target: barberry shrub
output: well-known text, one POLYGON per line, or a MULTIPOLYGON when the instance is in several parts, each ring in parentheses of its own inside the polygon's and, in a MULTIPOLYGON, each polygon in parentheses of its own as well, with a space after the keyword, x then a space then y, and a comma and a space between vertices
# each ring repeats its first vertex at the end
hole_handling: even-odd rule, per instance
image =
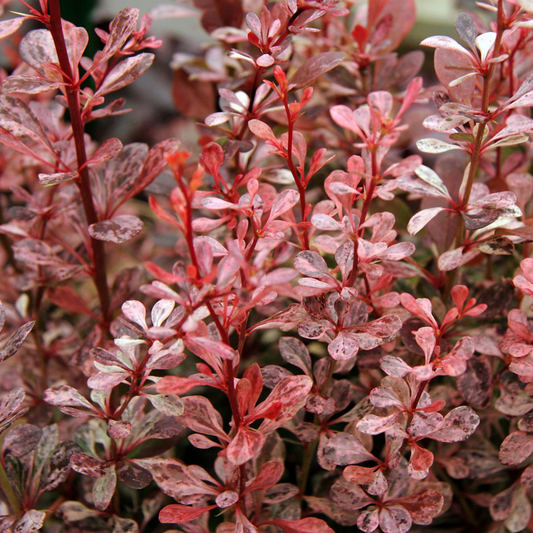
POLYGON ((532 176, 533 4, 530 0, 488 0, 456 20, 457 37, 427 36, 419 50, 396 52, 415 22, 414 0, 370 0, 367 4, 329 0, 282 0, 274 3, 209 0, 162 6, 143 16, 133 7, 119 12, 106 31, 97 28, 98 51, 89 58, 89 31, 62 19, 59 0, 19 1, 15 12, 0 23, 7 68, 0 73, 0 261, 2 265, 0 338, 0 530, 18 532, 324 533, 350 531, 404 533, 408 531, 503 532, 533 531, 530 496, 533 490, 533 259, 532 176), (126 113, 127 88, 148 70, 162 41, 148 36, 153 18, 199 16, 207 38, 200 52, 175 54, 173 97, 186 128, 152 146, 105 137, 106 120, 126 113), (430 49, 434 49, 434 68, 419 75, 430 49))

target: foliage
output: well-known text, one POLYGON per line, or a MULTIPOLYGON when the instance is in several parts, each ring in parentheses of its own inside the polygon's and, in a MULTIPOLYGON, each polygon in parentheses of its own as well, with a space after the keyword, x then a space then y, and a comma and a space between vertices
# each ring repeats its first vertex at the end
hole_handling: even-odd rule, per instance
POLYGON ((328 0, 282 0, 276 3, 194 0, 190 6, 162 5, 143 17, 135 7, 120 11, 106 30, 95 30, 102 46, 87 58, 88 31, 61 19, 59 0, 40 0, 37 7, 20 0, 22 13, 0 22, 0 36, 11 51, 11 65, 0 75, 0 241, 4 283, 0 289, 1 400, 0 519, 1 531, 102 532, 180 531, 186 533, 290 533, 446 531, 515 532, 533 530, 530 498, 533 490, 533 297, 531 140, 533 4, 530 0, 494 0, 478 6, 486 13, 462 14, 455 23, 460 42, 447 36, 429 36, 420 44, 433 50, 438 87, 424 87, 423 51, 396 52, 416 20, 413 0, 372 0, 366 4, 328 0), (153 18, 198 16, 210 39, 200 53, 175 55, 173 97, 182 117, 199 123, 195 153, 182 148, 190 139, 168 139, 151 146, 108 138, 99 143, 89 137, 86 125, 126 114, 124 91, 149 69, 162 42, 148 35, 153 18), (29 20, 34 26, 24 34, 20 28, 29 20))

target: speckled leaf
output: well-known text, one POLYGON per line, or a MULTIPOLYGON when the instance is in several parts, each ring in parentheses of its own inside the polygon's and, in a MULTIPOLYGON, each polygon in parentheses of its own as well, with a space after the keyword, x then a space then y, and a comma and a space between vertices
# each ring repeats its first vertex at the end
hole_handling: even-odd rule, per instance
POLYGON ((112 242, 120 244, 128 241, 134 238, 142 231, 144 224, 138 217, 131 215, 119 215, 112 219, 96 223, 89 226, 89 232, 92 237, 101 241, 112 242))

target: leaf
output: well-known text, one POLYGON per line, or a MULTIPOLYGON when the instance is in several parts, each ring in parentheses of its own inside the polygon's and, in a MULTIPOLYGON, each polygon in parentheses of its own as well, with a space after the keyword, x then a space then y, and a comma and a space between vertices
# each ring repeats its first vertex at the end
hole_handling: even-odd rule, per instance
POLYGON ((286 533, 334 533, 334 530, 327 525, 323 520, 313 517, 310 517, 292 521, 284 520, 280 520, 278 519, 271 522, 280 527, 286 533))
POLYGON ((28 94, 38 94, 59 88, 62 85, 61 82, 52 81, 38 76, 24 75, 11 75, 5 79, 2 85, 2 92, 5 94, 19 93, 28 94))
POLYGON ((337 52, 324 52, 313 56, 304 63, 294 74, 289 81, 289 87, 299 89, 303 88, 313 83, 316 79, 337 67, 344 59, 344 54, 337 52))
POLYGON ((89 158, 86 164, 89 165, 94 165, 102 163, 111 159, 117 156, 123 149, 123 145, 119 139, 115 138, 112 138, 105 141, 89 158))
POLYGON ((260 490, 265 490, 274 486, 279 480, 283 474, 284 470, 284 464, 278 461, 268 461, 261 466, 257 475, 246 487, 246 492, 250 492, 260 490))
POLYGON ((468 44, 472 49, 475 47, 476 33, 477 35, 476 27, 475 23, 472 17, 466 13, 461 13, 456 20, 455 27, 458 34, 464 42, 468 44))
POLYGON ((455 51, 470 57, 470 53, 466 49, 460 45, 453 39, 447 36, 442 36, 434 36, 424 39, 420 44, 423 46, 427 46, 440 49, 445 49, 455 51))
POLYGON ((373 502, 370 498, 358 485, 352 484, 342 478, 338 478, 330 489, 330 496, 332 500, 344 509, 352 511, 358 510, 368 505, 373 502))
POLYGON ((0 362, 4 361, 9 358, 16 354, 24 342, 31 331, 36 321, 31 321, 18 328, 16 332, 10 337, 8 341, 3 347, 0 351, 0 362))
POLYGON ((146 469, 130 461, 125 461, 118 464, 117 471, 118 479, 128 487, 134 489, 139 490, 147 487, 153 479, 151 473, 146 469))
POLYGON ((501 236, 503 237, 496 237, 483 242, 478 245, 478 249, 482 252, 486 254, 493 255, 513 255, 515 248, 514 244, 509 238, 501 236))
POLYGON ((137 55, 128 57, 116 65, 107 76, 102 84, 96 92, 94 98, 100 97, 119 90, 129 85, 139 78, 152 65, 155 55, 150 53, 141 53, 137 55))
POLYGON ((448 143, 439 139, 431 138, 424 138, 426 139, 421 139, 416 142, 416 145, 419 150, 425 153, 438 154, 446 152, 453 150, 463 150, 460 146, 453 144, 448 143))
POLYGON ((303 342, 296 338, 292 337, 282 337, 279 342, 279 348, 281 356, 286 362, 295 366, 303 370, 306 375, 311 376, 312 374, 312 362, 307 348, 303 342))
POLYGON ((351 359, 355 357, 359 350, 359 344, 356 336, 348 332, 341 331, 328 346, 328 353, 335 361, 342 361, 351 359))
POLYGON ((107 435, 113 439, 122 439, 126 438, 131 434, 132 426, 130 422, 126 421, 118 420, 120 421, 112 420, 108 420, 107 435))
POLYGON ((194 0, 194 6, 202 11, 201 22, 204 29, 210 34, 219 28, 227 27, 241 28, 244 18, 243 6, 240 0, 228 0, 223 3, 220 3, 213 0, 194 0))
POLYGON ((7 393, 2 399, 0 403, 0 434, 6 431, 12 425, 14 421, 23 416, 28 410, 28 408, 21 408, 21 405, 25 398, 25 391, 21 388, 15 388, 7 393))
POLYGON ((370 435, 377 435, 382 433, 393 427, 398 421, 398 413, 394 413, 388 416, 382 417, 374 415, 367 415, 356 424, 357 429, 363 433, 370 435))
POLYGON ((103 477, 98 477, 93 486, 92 492, 94 500, 94 505, 97 510, 104 511, 109 505, 115 492, 117 478, 115 464, 107 468, 103 477))
POLYGON ((0 39, 6 38, 15 33, 21 26, 25 19, 24 17, 18 17, 16 18, 0 21, 0 39))
POLYGON ((12 531, 15 533, 30 533, 35 531, 39 531, 43 527, 46 516, 46 512, 34 509, 26 511, 22 517, 17 523, 12 531))
POLYGON ((209 400, 201 396, 189 396, 181 399, 184 406, 184 412, 179 418, 179 423, 197 433, 216 436, 227 442, 228 438, 222 427, 222 417, 214 408, 209 400))
POLYGON ((450 443, 463 441, 467 439, 473 434, 480 422, 479 417, 472 408, 465 406, 460 406, 450 411, 444 418, 443 424, 439 430, 431 434, 431 438, 438 441, 450 443))
POLYGON ((266 226, 272 221, 278 218, 291 209, 298 203, 300 196, 297 190, 290 189, 284 189, 276 199, 273 205, 267 222, 265 225, 266 226))
MULTIPOLYGON (((47 73, 44 67, 52 63, 58 63, 57 55, 51 33, 47 30, 43 29, 39 29, 28 32, 21 41, 19 47, 19 53, 22 59, 34 69, 47 77, 47 73)), ((59 74, 57 74, 58 78, 56 81, 59 81, 59 74)))
POLYGON ((217 505, 213 505, 205 507, 194 507, 176 504, 165 506, 159 513, 159 521, 162 523, 186 523, 195 520, 210 510, 217 508, 217 505))
POLYGON ((184 405, 182 401, 176 395, 170 394, 165 395, 163 394, 158 394, 156 395, 146 395, 146 397, 155 408, 160 412, 166 416, 179 416, 183 414, 184 410, 184 405))
POLYGON ((388 375, 394 377, 403 377, 410 373, 412 369, 408 364, 399 357, 395 356, 391 356, 387 355, 387 356, 382 357, 379 364, 382 370, 388 375))
POLYGON ((499 458, 502 463, 506 465, 518 465, 527 459, 533 452, 533 436, 521 431, 515 431, 506 437, 502 443, 499 452, 499 458))
POLYGON ((435 207, 421 210, 413 216, 410 220, 407 226, 407 229, 410 235, 415 235, 422 229, 434 218, 441 212, 445 211, 445 207, 435 207))
POLYGON ((313 380, 307 376, 293 376, 284 378, 276 385, 264 402, 257 406, 254 415, 259 417, 261 413, 265 414, 275 403, 279 403, 280 409, 279 413, 275 418, 264 420, 259 429, 263 432, 268 432, 278 428, 293 418, 300 409, 304 406, 307 396, 313 385, 313 380))
POLYGON ((279 145, 278 141, 274 133, 270 127, 265 123, 257 119, 253 119, 248 122, 248 126, 250 130, 253 134, 259 138, 264 140, 275 146, 279 145))
POLYGON ((428 525, 432 523, 433 518, 441 513, 444 505, 444 496, 436 490, 428 489, 421 492, 402 498, 401 505, 408 510, 414 523, 420 525, 428 525))
POLYGON ((49 287, 47 290, 47 295, 49 300, 56 305, 70 312, 96 317, 96 315, 89 309, 85 303, 75 292, 70 286, 58 286, 56 287, 49 287))
POLYGON ((82 453, 74 453, 70 459, 70 467, 76 472, 94 478, 99 478, 106 475, 106 462, 92 457, 82 453))
POLYGON ((328 266, 322 256, 316 252, 307 250, 299 253, 294 260, 294 268, 303 275, 315 278, 322 279, 331 277, 328 266))
POLYGON ((63 172, 50 174, 40 173, 38 174, 38 178, 41 185, 46 186, 56 185, 65 182, 71 181, 80 178, 79 174, 76 170, 71 172, 63 172))
POLYGON ((406 533, 411 529, 412 521, 410 514, 405 508, 399 505, 387 505, 380 513, 380 527, 383 533, 406 533))
POLYGON ((131 215, 120 215, 111 219, 89 225, 89 232, 92 237, 97 240, 109 242, 113 242, 118 244, 126 242, 134 238, 142 231, 144 224, 138 217, 131 215))
POLYGON ((128 8, 121 10, 111 22, 109 36, 103 49, 97 57, 98 63, 106 62, 114 56, 124 45, 136 27, 139 16, 139 10, 134 8, 128 7, 128 8))
POLYGON ((43 397, 44 401, 61 409, 63 407, 75 407, 82 410, 79 416, 87 416, 91 413, 94 413, 96 410, 90 402, 85 398, 74 388, 67 385, 60 385, 53 387, 46 390, 43 397))
POLYGON ((329 440, 322 451, 327 460, 337 465, 342 466, 361 463, 366 461, 375 459, 373 455, 367 450, 356 436, 345 432, 341 432, 336 434, 329 440))

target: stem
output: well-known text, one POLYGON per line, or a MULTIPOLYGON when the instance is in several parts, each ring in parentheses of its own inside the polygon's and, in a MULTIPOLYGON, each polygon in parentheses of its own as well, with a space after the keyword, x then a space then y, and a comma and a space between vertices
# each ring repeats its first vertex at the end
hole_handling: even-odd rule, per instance
MULTIPOLYGON (((474 149, 471 156, 469 171, 461 203, 463 207, 467 206, 478 169, 482 148, 485 130, 490 120, 489 116, 489 109, 491 89, 491 81, 497 64, 492 62, 483 77, 483 86, 481 111, 487 116, 479 124, 474 143, 474 149)), ((497 34, 493 50, 493 58, 497 57, 500 52, 502 38, 505 27, 504 20, 504 15, 503 0, 498 0, 497 29, 497 34)), ((459 221, 454 246, 454 248, 458 248, 464 243, 465 235, 465 227, 463 218, 459 216, 459 221)), ((444 293, 445 299, 448 300, 451 289, 455 283, 457 273, 457 269, 451 271, 447 281, 444 293)))
POLYGON ((309 248, 309 241, 307 229, 305 226, 306 220, 306 207, 305 186, 294 165, 292 153, 293 143, 294 122, 291 116, 286 94, 283 96, 283 103, 288 121, 287 156, 287 163, 295 181, 299 193, 300 201, 300 206, 302 222, 302 230, 300 236, 300 240, 302 243, 303 249, 308 250, 309 248))
MULTIPOLYGON (((372 179, 368 188, 366 191, 366 196, 363 205, 359 225, 357 232, 357 237, 362 237, 364 233, 364 228, 360 227, 366 220, 370 207, 372 201, 377 179, 379 178, 379 174, 375 150, 371 148, 372 174, 372 179)), ((359 260, 357 250, 357 241, 354 244, 354 261, 352 271, 348 280, 348 286, 353 286, 357 277, 358 265, 359 260)))
MULTIPOLYGON (((79 84, 74 76, 67 49, 63 32, 59 0, 49 0, 48 6, 49 10, 49 29, 52 35, 63 77, 66 84, 65 91, 69 109, 77 159, 78 170, 80 178, 77 182, 81 197, 84 210, 88 225, 99 222, 93 198, 88 170, 86 165, 87 159, 84 135, 84 125, 81 117, 79 95, 79 84)), ((109 308, 110 300, 107 282, 105 250, 103 242, 91 237, 91 248, 94 271, 93 278, 99 296, 103 324, 107 325, 110 320, 109 308)))
POLYGON ((308 444, 304 448, 304 456, 302 466, 301 478, 300 480, 299 487, 301 495, 304 495, 307 483, 309 477, 311 464, 318 446, 319 439, 315 439, 314 441, 308 444))

